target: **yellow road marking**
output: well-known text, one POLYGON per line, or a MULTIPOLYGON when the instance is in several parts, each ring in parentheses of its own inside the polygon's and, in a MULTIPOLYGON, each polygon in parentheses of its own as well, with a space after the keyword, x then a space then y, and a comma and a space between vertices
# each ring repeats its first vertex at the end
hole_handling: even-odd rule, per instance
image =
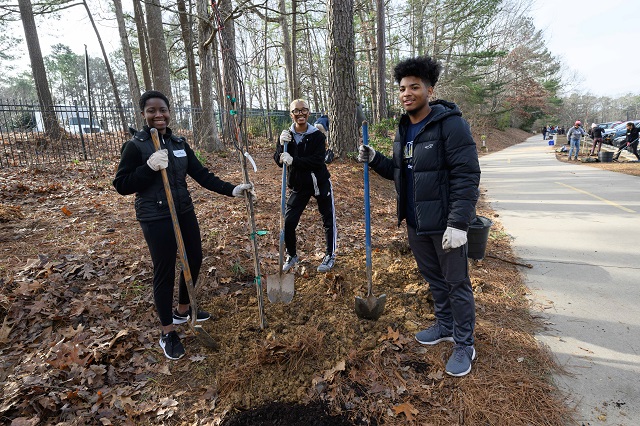
POLYGON ((587 195, 599 200, 605 203, 629 213, 635 213, 635 211, 603 198, 591 193, 560 182, 554 182, 557 184, 587 195))

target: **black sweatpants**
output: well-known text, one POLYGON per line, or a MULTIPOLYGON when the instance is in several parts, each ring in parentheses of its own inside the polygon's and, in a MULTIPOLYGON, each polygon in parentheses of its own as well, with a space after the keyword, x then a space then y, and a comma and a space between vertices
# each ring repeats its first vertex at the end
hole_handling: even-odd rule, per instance
MULTIPOLYGON (((171 218, 146 222, 140 222, 141 227, 150 252, 154 270, 153 283, 153 293, 156 309, 162 325, 167 326, 173 323, 172 310, 177 254, 177 245, 171 218)), ((192 210, 177 216, 194 285, 197 281, 202 261, 202 249, 200 231, 195 212, 192 210)), ((183 274, 181 272, 179 284, 178 304, 189 304, 188 292, 183 274)))
POLYGON ((417 263, 418 268, 424 278, 428 282, 434 301, 434 307, 436 320, 444 329, 453 333, 454 341, 459 344, 474 345, 475 313, 475 305, 473 292, 468 270, 467 245, 445 252, 442 247, 442 234, 430 235, 417 235, 414 228, 408 226, 408 241, 417 263))
POLYGON ((331 181, 328 180, 324 183, 317 186, 319 187, 295 191, 291 191, 286 205, 284 222, 284 237, 287 253, 291 256, 297 255, 296 242, 296 229, 298 225, 302 214, 312 196, 316 198, 318 205, 318 209, 321 215, 325 234, 326 246, 325 254, 331 255, 335 253, 336 247, 337 234, 333 192, 331 181))

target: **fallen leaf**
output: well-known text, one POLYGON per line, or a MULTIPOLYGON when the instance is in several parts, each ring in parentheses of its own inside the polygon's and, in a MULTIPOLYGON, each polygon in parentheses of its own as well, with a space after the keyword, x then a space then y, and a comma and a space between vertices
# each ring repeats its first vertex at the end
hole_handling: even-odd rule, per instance
POLYGON ((396 415, 398 415, 402 413, 404 413, 408 421, 412 421, 414 420, 413 416, 419 413, 419 411, 409 403, 407 402, 400 404, 392 407, 396 415))

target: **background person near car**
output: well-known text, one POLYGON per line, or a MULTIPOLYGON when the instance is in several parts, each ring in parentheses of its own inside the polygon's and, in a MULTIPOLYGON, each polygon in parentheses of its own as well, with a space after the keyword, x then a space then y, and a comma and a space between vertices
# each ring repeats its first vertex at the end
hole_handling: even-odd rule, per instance
POLYGON ((640 162, 640 157, 637 150, 638 144, 639 133, 639 129, 635 126, 633 122, 628 122, 626 125, 627 129, 626 136, 626 143, 621 144, 621 145, 618 149, 614 155, 613 160, 618 161, 621 151, 626 148, 632 152, 640 162))
POLYGON ((591 133, 591 135, 593 139, 593 145, 591 151, 589 155, 594 155, 597 146, 597 154, 599 154, 600 153, 603 141, 603 135, 604 129, 594 124, 591 133))
POLYGON ((580 138, 586 134, 584 130, 580 127, 582 122, 576 121, 574 125, 567 133, 567 138, 570 143, 570 147, 568 155, 568 160, 572 160, 572 154, 575 149, 575 159, 577 162, 579 153, 580 143, 580 138))

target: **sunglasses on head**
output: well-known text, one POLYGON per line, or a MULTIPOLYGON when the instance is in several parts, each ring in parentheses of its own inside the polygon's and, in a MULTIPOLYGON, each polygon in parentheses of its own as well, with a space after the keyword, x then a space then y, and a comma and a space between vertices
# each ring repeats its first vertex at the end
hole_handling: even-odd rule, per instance
POLYGON ((310 111, 309 110, 308 108, 305 108, 301 109, 297 109, 291 110, 291 113, 295 115, 299 115, 306 114, 310 111))

